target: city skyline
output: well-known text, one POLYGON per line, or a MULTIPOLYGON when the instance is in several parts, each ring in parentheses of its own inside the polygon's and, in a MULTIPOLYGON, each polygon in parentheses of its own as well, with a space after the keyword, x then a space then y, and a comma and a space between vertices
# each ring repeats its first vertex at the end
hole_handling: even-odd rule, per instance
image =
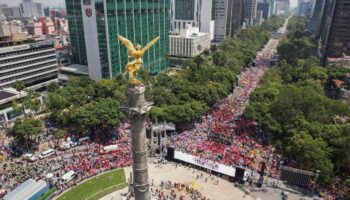
MULTIPOLYGON (((49 0, 35 0, 35 2, 41 3, 45 5, 45 6, 56 7, 61 7, 65 8, 65 1, 63 0, 47 1, 49 0)), ((18 6, 19 4, 22 0, 1 0, 1 4, 7 4, 13 6, 18 6)), ((298 0, 290 0, 291 7, 296 7, 298 2, 298 0)))
MULTIPOLYGON (((57 0, 53 1, 43 0, 32 0, 37 3, 41 3, 45 6, 54 7, 60 7, 65 8, 65 4, 64 0, 57 0)), ((0 2, 1 2, 0 4, 8 4, 10 6, 19 6, 19 4, 23 1, 21 0, 1 0, 0 2)))

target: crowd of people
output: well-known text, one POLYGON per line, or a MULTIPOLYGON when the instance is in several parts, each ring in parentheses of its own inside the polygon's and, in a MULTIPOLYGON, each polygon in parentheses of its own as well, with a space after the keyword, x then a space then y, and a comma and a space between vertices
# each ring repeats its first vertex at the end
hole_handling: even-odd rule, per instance
POLYGON ((21 183, 30 178, 39 179, 46 179, 47 174, 51 173, 54 176, 49 181, 58 188, 65 188, 77 183, 87 178, 108 170, 129 166, 131 165, 131 142, 130 135, 127 133, 129 128, 127 123, 126 123, 119 127, 118 126, 119 136, 118 140, 111 141, 105 145, 118 144, 118 149, 110 152, 104 153, 101 152, 102 145, 91 141, 86 143, 78 148, 64 151, 60 151, 50 157, 34 162, 26 162, 21 159, 15 159, 12 163, 9 159, 8 165, 3 166, 3 169, 0 174, 0 180, 1 184, 0 189, 11 191, 21 183), (61 176, 71 170, 74 170, 78 177, 68 185, 60 181, 61 176))
POLYGON ((260 79, 268 68, 269 64, 269 56, 274 56, 269 52, 269 48, 271 44, 267 44, 265 49, 259 53, 255 62, 255 67, 247 68, 241 73, 236 87, 231 95, 221 101, 203 117, 201 121, 194 124, 194 128, 184 132, 172 138, 171 145, 175 146, 176 149, 195 156, 213 161, 229 166, 236 166, 258 170, 259 163, 267 160, 269 156, 274 150, 272 146, 264 145, 265 136, 263 132, 259 130, 254 122, 247 120, 242 117, 243 112, 249 101, 249 96, 257 86, 260 79))
POLYGON ((182 200, 188 199, 195 200, 210 200, 204 196, 200 191, 196 189, 196 184, 194 180, 189 183, 179 183, 168 180, 169 181, 161 181, 160 185, 151 187, 151 194, 153 198, 153 199, 162 200, 173 200, 177 199, 182 200))

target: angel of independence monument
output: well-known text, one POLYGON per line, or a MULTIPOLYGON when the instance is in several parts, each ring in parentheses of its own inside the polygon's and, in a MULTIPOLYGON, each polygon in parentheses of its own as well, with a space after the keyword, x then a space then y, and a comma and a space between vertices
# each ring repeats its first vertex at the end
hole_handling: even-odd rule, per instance
POLYGON ((130 196, 134 197, 137 200, 150 200, 151 198, 149 187, 148 173, 147 156, 146 131, 146 119, 148 111, 151 109, 152 103, 146 102, 144 97, 145 87, 137 78, 138 72, 142 66, 143 61, 142 57, 146 51, 154 45, 158 41, 159 37, 155 38, 151 41, 143 48, 138 44, 134 47, 133 43, 127 39, 119 35, 118 38, 123 45, 128 49, 128 55, 132 60, 126 64, 124 76, 128 72, 130 82, 127 93, 128 93, 128 106, 126 109, 130 118, 132 149, 132 155, 133 165, 132 163, 133 174, 130 179, 132 187, 130 189, 130 196))

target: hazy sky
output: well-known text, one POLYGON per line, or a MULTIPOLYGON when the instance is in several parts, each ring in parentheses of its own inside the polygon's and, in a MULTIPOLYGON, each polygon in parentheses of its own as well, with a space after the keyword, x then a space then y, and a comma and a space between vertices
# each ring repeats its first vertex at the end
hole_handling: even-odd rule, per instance
MULTIPOLYGON (((65 0, 33 0, 36 2, 42 3, 46 6, 51 6, 49 7, 55 6, 59 6, 65 8, 65 0)), ((10 5, 14 5, 18 6, 21 1, 22 0, 0 0, 0 4, 5 3, 10 5)), ((296 7, 297 5, 298 0, 290 0, 291 6, 292 7, 296 7)))
POLYGON ((291 7, 296 7, 298 2, 298 0, 290 0, 291 7))

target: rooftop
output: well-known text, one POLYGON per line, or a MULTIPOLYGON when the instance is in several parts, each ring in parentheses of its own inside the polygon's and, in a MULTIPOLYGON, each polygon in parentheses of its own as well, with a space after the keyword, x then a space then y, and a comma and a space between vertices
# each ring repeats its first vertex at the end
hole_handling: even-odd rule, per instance
POLYGON ((76 64, 72 64, 70 65, 61 67, 60 70, 60 71, 73 73, 79 75, 89 75, 88 68, 87 66, 83 65, 76 64))
POLYGON ((16 94, 8 92, 9 91, 5 91, 1 90, 0 93, 0 100, 2 100, 6 99, 10 97, 16 96, 16 94))
POLYGON ((0 105, 5 104, 14 100, 20 99, 20 98, 25 96, 28 94, 24 91, 18 92, 16 89, 12 88, 4 88, 0 90, 0 105))

